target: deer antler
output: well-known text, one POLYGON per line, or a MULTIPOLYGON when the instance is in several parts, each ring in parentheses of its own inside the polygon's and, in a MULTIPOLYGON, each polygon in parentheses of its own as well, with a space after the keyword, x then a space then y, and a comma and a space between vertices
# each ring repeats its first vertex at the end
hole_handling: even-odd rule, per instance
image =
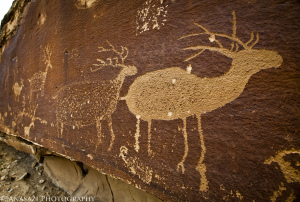
POLYGON ((221 47, 219 48, 223 48, 222 44, 216 39, 214 38, 217 36, 230 39, 231 40, 241 45, 246 49, 249 49, 249 47, 238 38, 236 36, 236 20, 235 11, 232 12, 233 18, 233 32, 232 36, 226 35, 227 34, 215 33, 208 30, 208 29, 201 25, 197 23, 193 23, 197 26, 203 29, 204 31, 205 32, 195 33, 191 34, 180 37, 179 39, 187 38, 188 37, 195 36, 199 35, 206 34, 210 35, 210 38, 209 38, 211 42, 215 41, 221 47))
POLYGON ((252 49, 255 44, 259 41, 259 34, 257 32, 256 37, 256 39, 254 43, 248 47, 251 49, 252 49))
MULTIPOLYGON (((234 9, 232 12, 233 20, 233 26, 232 31, 233 29, 232 37, 236 37, 236 28, 237 30, 236 23, 236 17, 234 9)), ((232 51, 234 48, 235 46, 236 48, 235 52, 237 52, 239 47, 238 43, 233 42, 231 43, 231 47, 230 51, 232 51)))
POLYGON ((122 51, 120 57, 122 61, 122 64, 124 64, 124 61, 127 57, 129 53, 128 48, 126 47, 120 46, 122 47, 122 51), (125 55, 122 54, 126 53, 125 54, 125 55))
POLYGON ((258 42, 259 38, 258 32, 256 35, 256 41, 249 46, 247 45, 249 44, 253 41, 254 37, 254 33, 252 31, 250 40, 246 43, 245 43, 239 39, 236 35, 236 28, 237 30, 236 22, 236 18, 235 11, 232 11, 233 21, 233 32, 231 36, 226 34, 219 33, 215 33, 210 31, 206 28, 198 23, 193 23, 197 26, 201 28, 205 32, 195 33, 191 34, 180 37, 179 40, 184 38, 201 35, 206 34, 211 36, 209 38, 210 42, 215 42, 219 45, 219 49, 218 47, 200 46, 189 47, 182 49, 185 50, 202 50, 191 56, 184 61, 186 61, 190 60, 201 54, 203 51, 208 50, 220 52, 228 57, 233 57, 234 53, 238 51, 239 49, 239 45, 243 47, 245 49, 252 49, 254 45, 258 42), (224 47, 219 40, 216 39, 216 37, 221 37, 226 38, 232 40, 231 46, 231 50, 224 48, 224 47))
POLYGON ((111 47, 112 49, 111 50, 117 54, 118 54, 122 61, 122 64, 124 64, 124 60, 126 59, 128 55, 128 51, 127 47, 125 47, 121 46, 122 51, 120 52, 116 50, 112 44, 108 41, 107 42, 111 47), (125 55, 122 54, 126 53, 125 54, 125 55))
POLYGON ((108 41, 106 41, 110 47, 111 48, 107 49, 103 47, 98 47, 100 50, 97 52, 107 52, 111 51, 115 53, 119 56, 121 60, 121 64, 119 64, 119 61, 117 57, 113 58, 116 62, 116 65, 113 65, 112 62, 112 58, 107 58, 105 59, 110 61, 108 65, 105 61, 106 60, 98 59, 96 60, 101 63, 99 64, 92 64, 97 67, 99 67, 94 69, 92 68, 91 67, 91 72, 93 72, 97 71, 105 66, 114 66, 123 65, 124 63, 124 61, 127 57, 129 52, 127 48, 128 47, 125 47, 121 46, 121 51, 117 51, 112 44, 108 41))
POLYGON ((236 54, 234 53, 229 50, 225 48, 212 47, 208 46, 195 46, 193 47, 189 47, 182 49, 185 50, 201 50, 201 51, 190 57, 184 60, 185 62, 190 60, 202 53, 203 51, 207 50, 219 52, 228 57, 231 58, 236 54))
POLYGON ((179 40, 185 38, 189 37, 194 36, 205 34, 211 35, 210 36, 209 40, 212 42, 216 41, 215 42, 221 47, 219 48, 223 48, 223 45, 218 41, 220 40, 218 40, 214 37, 218 35, 218 34, 211 32, 206 28, 203 26, 197 23, 193 23, 197 26, 203 29, 206 32, 196 33, 195 33, 183 36, 179 38, 179 40))

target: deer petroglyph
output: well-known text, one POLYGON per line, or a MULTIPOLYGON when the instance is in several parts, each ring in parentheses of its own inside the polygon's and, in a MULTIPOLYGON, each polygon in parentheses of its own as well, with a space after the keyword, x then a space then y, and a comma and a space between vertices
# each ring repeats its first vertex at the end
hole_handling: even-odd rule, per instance
MULTIPOLYGON (((240 40, 236 35, 236 20, 235 13, 233 10, 233 31, 232 35, 221 34, 211 32, 202 25, 195 23, 198 27, 205 31, 204 32, 187 35, 179 39, 201 35, 208 35, 210 43, 215 43, 219 46, 196 46, 184 48, 183 50, 196 50, 197 53, 186 59, 188 61, 194 58, 206 50, 217 52, 227 57, 232 59, 230 70, 223 75, 218 77, 208 78, 202 78, 190 73, 192 69, 190 64, 185 71, 178 67, 172 67, 148 73, 138 77, 130 87, 125 99, 129 109, 132 113, 136 115, 138 124, 140 119, 148 121, 148 155, 153 155, 151 148, 151 120, 165 120, 182 119, 184 124, 183 129, 183 133, 185 146, 183 158, 177 165, 177 171, 185 172, 184 162, 188 154, 188 141, 186 129, 186 118, 192 115, 196 115, 198 119, 198 130, 200 137, 201 149, 201 153, 199 161, 196 167, 200 174, 200 191, 208 191, 208 182, 206 178, 206 165, 203 163, 206 151, 201 124, 201 114, 217 109, 234 100, 242 93, 248 81, 252 75, 263 69, 275 67, 276 68, 280 66, 282 62, 282 58, 275 50, 253 49, 253 46, 259 41, 259 35, 256 33, 256 39, 253 43, 254 37, 253 31, 249 41, 245 43, 240 40), (232 40, 230 49, 223 46, 220 39, 225 38, 232 40), (239 50, 240 46, 244 49, 239 50)), ((135 133, 139 136, 139 123, 135 133)))
POLYGON ((119 99, 119 93, 126 76, 135 75, 138 69, 134 66, 124 64, 124 61, 128 55, 128 49, 121 46, 121 51, 117 51, 108 41, 110 48, 99 47, 99 52, 108 52, 113 55, 117 53, 118 57, 108 58, 104 60, 97 58, 98 64, 94 64, 95 68, 91 68, 91 72, 97 71, 104 67, 119 68, 121 69, 117 77, 112 80, 104 80, 95 82, 87 81, 72 83, 61 88, 53 99, 56 99, 56 118, 58 133, 62 135, 64 125, 72 126, 73 129, 90 125, 95 124, 97 129, 98 140, 98 144, 103 140, 102 127, 102 121, 106 120, 108 123, 111 135, 110 145, 108 150, 111 150, 115 137, 112 125, 112 120, 111 116, 116 109, 117 103, 119 99))
POLYGON ((49 46, 47 46, 46 46, 44 51, 43 49, 43 60, 46 65, 46 68, 44 72, 43 71, 39 71, 35 73, 31 79, 28 79, 30 83, 30 100, 34 99, 33 98, 33 93, 38 92, 40 92, 41 96, 44 96, 44 87, 46 80, 49 68, 52 68, 51 59, 50 61, 52 53, 49 46))
POLYGON ((28 126, 24 126, 24 133, 25 137, 29 137, 31 128, 35 126, 35 121, 40 121, 40 123, 45 124, 47 124, 47 121, 43 120, 39 117, 36 117, 36 112, 38 107, 38 103, 33 110, 32 108, 32 113, 29 113, 25 112, 25 108, 23 108, 23 111, 18 113, 17 119, 18 119, 22 117, 26 117, 30 118, 31 121, 29 125, 28 126))

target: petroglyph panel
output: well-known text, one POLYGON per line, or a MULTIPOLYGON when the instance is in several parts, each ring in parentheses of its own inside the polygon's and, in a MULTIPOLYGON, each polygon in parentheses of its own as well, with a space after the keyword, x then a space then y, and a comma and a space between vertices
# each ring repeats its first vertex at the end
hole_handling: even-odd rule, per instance
POLYGON ((299 3, 295 1, 279 2, 275 1, 247 1, 243 2, 150 0, 136 1, 115 0, 107 1, 96 0, 86 1, 29 1, 10 15, 15 17, 3 20, 0 48, 1 52, 0 75, 0 131, 18 136, 92 167, 115 178, 121 179, 166 201, 291 201, 300 199, 299 152, 299 103, 299 69, 296 55, 299 45, 299 3))
POLYGON ((167 9, 168 5, 162 0, 146 0, 141 8, 137 11, 136 22, 136 35, 142 34, 143 32, 157 29, 157 30, 161 29, 162 25, 163 27, 167 21, 167 17, 168 13, 167 9))

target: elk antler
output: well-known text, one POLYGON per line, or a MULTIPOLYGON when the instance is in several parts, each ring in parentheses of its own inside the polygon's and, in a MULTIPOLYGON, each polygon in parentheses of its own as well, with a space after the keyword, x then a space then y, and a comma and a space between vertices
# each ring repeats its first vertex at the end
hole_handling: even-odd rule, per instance
POLYGON ((111 51, 115 53, 119 56, 121 60, 121 65, 117 57, 112 58, 110 57, 105 59, 111 62, 107 63, 106 64, 105 60, 99 59, 95 59, 101 64, 92 64, 97 67, 99 67, 95 69, 91 68, 91 72, 93 72, 97 71, 105 66, 111 66, 115 67, 116 66, 122 65, 124 64, 124 60, 127 58, 128 54, 129 51, 128 51, 127 47, 125 47, 121 46, 121 51, 117 51, 112 44, 108 41, 106 41, 110 47, 111 48, 107 49, 103 47, 98 47, 100 50, 97 52, 107 52, 111 51), (114 65, 112 64, 112 60, 115 60, 116 62, 116 64, 114 65))
POLYGON ((203 51, 208 50, 220 52, 228 57, 233 57, 234 53, 238 51, 239 47, 239 45, 243 47, 245 49, 252 49, 254 45, 258 42, 259 38, 258 32, 256 35, 256 41, 249 46, 248 46, 254 38, 254 34, 252 30, 251 35, 251 36, 250 40, 246 43, 245 43, 239 39, 236 35, 236 28, 237 30, 236 23, 236 18, 235 11, 232 11, 233 21, 233 32, 231 36, 226 34, 219 33, 215 33, 210 31, 206 28, 198 23, 193 23, 197 26, 201 28, 205 32, 195 33, 191 34, 180 37, 179 40, 184 38, 201 35, 207 34, 209 37, 210 42, 215 42, 219 45, 219 49, 218 47, 202 46, 197 46, 184 48, 183 50, 200 50, 200 51, 186 59, 185 61, 191 60, 192 59, 201 54, 203 51), (230 50, 223 47, 222 43, 215 37, 221 37, 226 38, 232 40, 231 46, 230 50))
POLYGON ((184 60, 185 62, 190 60, 199 55, 206 50, 214 51, 219 52, 228 57, 231 58, 236 54, 234 53, 229 50, 225 48, 212 47, 208 46, 195 46, 193 47, 189 47, 182 49, 185 50, 201 50, 201 51, 190 57, 184 60))
POLYGON ((111 51, 112 51, 119 55, 120 59, 121 57, 122 64, 124 64, 124 60, 126 59, 128 55, 128 51, 127 47, 125 47, 121 46, 122 51, 120 52, 116 50, 112 44, 108 41, 107 42, 111 47, 112 48, 111 51), (125 54, 125 55, 122 54, 126 53, 125 54))
MULTIPOLYGON (((259 35, 257 32, 256 37, 256 39, 254 43, 248 47, 251 49, 259 40, 259 35)), ((246 45, 247 45, 252 41, 253 41, 254 38, 254 34, 252 30, 251 35, 251 37, 247 43, 246 41, 246 45)))

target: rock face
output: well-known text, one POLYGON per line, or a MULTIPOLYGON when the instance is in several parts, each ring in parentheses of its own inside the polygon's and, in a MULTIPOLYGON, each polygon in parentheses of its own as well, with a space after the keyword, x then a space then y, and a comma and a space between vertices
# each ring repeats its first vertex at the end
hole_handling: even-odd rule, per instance
POLYGON ((96 170, 85 165, 79 166, 80 164, 71 161, 64 158, 58 157, 53 156, 49 157, 46 156, 44 160, 45 173, 59 186, 68 191, 69 194, 73 197, 92 197, 100 201, 110 202, 117 201, 122 201, 131 202, 138 201, 161 202, 158 198, 152 195, 134 187, 133 186, 119 180, 114 179, 106 175, 101 174, 96 170))
MULTIPOLYGON (((1 42, 0 85, 0 131, 15 135, 92 167, 114 178, 100 179, 104 191, 116 193, 109 185, 117 178, 155 195, 163 200, 172 201, 226 200, 265 201, 300 200, 300 178, 299 174, 300 142, 297 133, 299 129, 299 62, 297 57, 300 38, 299 33, 300 6, 298 1, 198 1, 151 0, 135 1, 100 0, 80 1, 45 1, 15 1, 15 6, 2 24, 1 42)), ((84 177, 83 169, 74 164, 72 168, 77 177, 71 188, 73 194, 94 193, 94 189, 84 184, 92 177, 93 170, 84 177)), ((50 157, 44 160, 49 169, 56 169, 50 157)), ((68 182, 60 181, 61 187, 68 182)), ((62 179, 63 175, 56 178, 62 179)))

